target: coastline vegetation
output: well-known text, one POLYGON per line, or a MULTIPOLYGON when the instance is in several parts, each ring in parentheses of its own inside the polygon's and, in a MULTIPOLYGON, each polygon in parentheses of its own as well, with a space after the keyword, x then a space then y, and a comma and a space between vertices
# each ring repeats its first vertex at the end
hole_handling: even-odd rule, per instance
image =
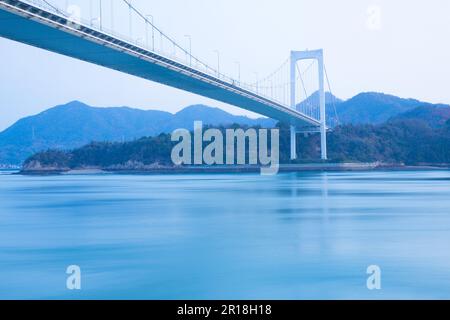
MULTIPOLYGON (((432 164, 441 165, 450 164, 450 120, 437 129, 424 122, 416 120, 391 121, 380 125, 348 125, 338 126, 328 133, 328 142, 329 162, 378 162, 394 164, 417 165, 432 164)), ((38 153, 28 158, 23 165, 23 171, 43 171, 48 170, 61 171, 75 169, 92 168, 126 170, 166 167, 173 166, 171 159, 171 151, 174 145, 169 134, 162 134, 155 137, 144 137, 130 142, 93 142, 83 147, 72 150, 50 150, 38 153)), ((319 135, 315 134, 307 136, 300 135, 298 140, 299 160, 291 162, 289 158, 290 137, 288 125, 279 123, 280 135, 280 163, 285 164, 318 162, 320 151, 319 135)), ((222 126, 221 130, 227 129, 222 126)))

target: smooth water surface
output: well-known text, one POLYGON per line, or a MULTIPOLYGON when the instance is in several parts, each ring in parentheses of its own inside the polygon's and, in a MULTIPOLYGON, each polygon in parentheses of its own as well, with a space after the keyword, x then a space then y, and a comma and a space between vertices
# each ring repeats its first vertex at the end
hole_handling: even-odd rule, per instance
POLYGON ((294 173, 270 177, 248 174, 220 175, 122 175, 40 176, 0 175, 0 298, 67 299, 290 299, 311 298, 315 299, 450 298, 450 172, 444 171, 402 172, 294 173), (66 267, 77 264, 82 269, 82 288, 79 292, 66 289, 66 267), (382 271, 382 290, 368 291, 366 270, 369 265, 378 265, 382 271))

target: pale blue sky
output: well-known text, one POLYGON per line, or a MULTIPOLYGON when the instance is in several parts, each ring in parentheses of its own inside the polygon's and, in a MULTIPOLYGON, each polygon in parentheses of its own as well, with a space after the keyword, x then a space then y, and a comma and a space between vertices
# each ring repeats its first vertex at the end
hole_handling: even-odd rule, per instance
MULTIPOLYGON (((261 75, 268 74, 288 57, 290 50, 324 48, 327 67, 335 94, 342 98, 348 98, 362 91, 378 91, 435 102, 450 103, 449 77, 450 73, 450 0, 377 0, 372 1, 360 0, 269 0, 134 0, 135 4, 145 12, 153 15, 157 25, 181 44, 187 45, 186 33, 192 36, 193 53, 212 65, 216 64, 216 49, 221 53, 221 70, 236 76, 238 70, 235 61, 241 62, 242 78, 254 81, 256 71, 261 75), (381 13, 379 22, 373 17, 374 8, 381 13)), ((73 100, 80 100, 96 106, 115 106, 124 105, 146 109, 157 109, 175 112, 190 104, 202 103, 223 108, 237 114, 249 114, 239 109, 187 93, 21 44, 0 38, 0 68, 1 72, 0 89, 0 131, 21 117, 37 113, 49 107, 73 100)), ((59 3, 77 3, 77 1, 63 0, 59 3)), ((121 22, 126 22, 127 16, 123 14, 121 22)), ((89 15, 84 9, 83 16, 89 15)))

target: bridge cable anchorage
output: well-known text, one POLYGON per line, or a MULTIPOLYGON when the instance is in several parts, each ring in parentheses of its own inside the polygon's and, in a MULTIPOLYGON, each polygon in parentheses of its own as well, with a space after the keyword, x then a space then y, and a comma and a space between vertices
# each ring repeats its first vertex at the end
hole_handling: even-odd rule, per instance
POLYGON ((336 98, 333 93, 331 87, 330 82, 325 64, 324 65, 324 70, 328 86, 329 91, 331 95, 332 104, 333 106, 336 119, 336 124, 339 126, 341 123, 338 114, 336 104, 336 98))

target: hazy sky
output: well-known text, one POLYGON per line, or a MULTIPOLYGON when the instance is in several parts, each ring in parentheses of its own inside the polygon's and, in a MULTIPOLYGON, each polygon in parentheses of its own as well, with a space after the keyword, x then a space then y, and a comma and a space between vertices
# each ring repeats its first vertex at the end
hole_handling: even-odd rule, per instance
MULTIPOLYGON (((254 72, 264 75, 269 73, 288 57, 290 50, 324 48, 327 68, 331 79, 334 93, 341 98, 348 98, 362 91, 378 91, 435 102, 450 103, 450 17, 450 0, 380 0, 376 1, 356 0, 186 0, 134 0, 135 4, 145 12, 153 15, 156 24, 180 43, 187 46, 186 34, 192 35, 193 53, 213 65, 217 64, 215 50, 219 50, 221 57, 221 70, 236 76, 237 70, 236 61, 241 62, 242 78, 254 81, 254 72)), ((234 113, 247 114, 239 109, 187 93, 38 49, 0 38, 0 68, 1 72, 0 89, 0 131, 23 116, 35 114, 47 108, 73 100, 80 100, 96 106, 115 106, 124 105, 146 109, 157 109, 175 112, 190 104, 203 103, 224 108, 234 113)), ((128 15, 123 15, 121 20, 126 21, 128 15)))

